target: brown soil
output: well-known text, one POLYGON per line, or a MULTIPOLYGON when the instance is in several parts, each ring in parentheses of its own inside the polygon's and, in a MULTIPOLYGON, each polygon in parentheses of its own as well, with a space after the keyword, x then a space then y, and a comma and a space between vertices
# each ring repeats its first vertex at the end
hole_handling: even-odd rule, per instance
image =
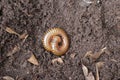
MULTIPOLYGON (((0 80, 2 80, 3 75, 4 76, 10 76, 14 78, 16 80, 85 80, 82 70, 81 65, 81 59, 85 54, 88 51, 98 52, 102 48, 106 47, 110 50, 111 54, 109 55, 105 54, 100 57, 97 61, 104 61, 105 63, 104 67, 100 70, 100 80, 120 80, 120 0, 92 0, 92 3, 85 2, 85 0, 4 0, 0 0, 0 80), (46 51, 43 47, 41 40, 46 30, 53 27, 59 27, 64 29, 67 33, 69 37, 70 41, 70 47, 66 54, 60 57, 63 59, 64 63, 62 64, 53 64, 51 63, 52 59, 59 57, 57 56, 56 56, 51 53, 46 51), (17 35, 11 34, 5 31, 6 27, 8 27, 15 30, 17 33, 21 34, 25 32, 29 35, 25 42, 23 43, 21 39, 19 39, 17 35), (39 66, 36 66, 28 62, 27 59, 29 56, 29 52, 32 52, 36 57, 39 63, 39 66), (20 45, 20 50, 19 50, 14 54, 11 56, 6 56, 16 45, 20 45), (75 55, 74 59, 73 59, 69 56, 74 53, 75 55), (111 59, 115 59, 117 61, 112 61, 111 59)), ((91 63, 88 58, 84 63, 93 74, 96 75, 95 66, 96 61, 91 63)))

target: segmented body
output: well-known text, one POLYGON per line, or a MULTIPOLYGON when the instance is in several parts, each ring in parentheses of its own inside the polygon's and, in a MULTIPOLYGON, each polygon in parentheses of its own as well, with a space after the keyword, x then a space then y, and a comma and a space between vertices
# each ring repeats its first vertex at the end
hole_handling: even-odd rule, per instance
POLYGON ((63 29, 59 28, 52 28, 54 29, 49 29, 45 34, 42 41, 45 49, 48 51, 49 51, 56 55, 61 55, 65 54, 68 49, 69 45, 69 42, 68 37, 66 33, 63 29))

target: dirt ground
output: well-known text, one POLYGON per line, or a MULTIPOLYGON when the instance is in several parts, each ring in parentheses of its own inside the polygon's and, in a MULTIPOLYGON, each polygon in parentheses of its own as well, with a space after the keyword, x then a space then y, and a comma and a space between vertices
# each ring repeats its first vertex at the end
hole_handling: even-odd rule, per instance
POLYGON ((4 76, 10 76, 16 80, 85 80, 85 78, 81 67, 81 60, 87 51, 99 52, 101 48, 107 47, 110 52, 110 54, 109 55, 105 54, 101 55, 101 57, 95 61, 91 62, 88 58, 83 61, 84 65, 86 65, 90 71, 92 71, 94 76, 96 75, 95 64, 96 62, 101 61, 105 62, 104 66, 100 69, 99 73, 100 77, 100 80, 120 80, 120 0, 65 0, 0 0, 0 80, 4 80, 3 79, 4 76), (42 42, 41 40, 46 30, 47 30, 54 27, 58 27, 62 28, 67 32, 70 42, 70 46, 66 54, 62 56, 57 56, 47 51, 43 48, 42 42), (26 32, 29 35, 24 42, 20 39, 17 35, 6 32, 6 27, 8 27, 16 31, 17 33, 22 34, 26 32), (30 55, 30 52, 34 54, 39 63, 39 65, 37 66, 32 64, 27 61, 30 55), (62 58, 63 62, 65 62, 61 64, 59 63, 52 64, 52 60, 59 57, 62 58), (11 52, 15 46, 19 46, 19 50, 10 56, 6 55, 11 52), (70 58, 72 54, 75 54, 74 58, 70 58))

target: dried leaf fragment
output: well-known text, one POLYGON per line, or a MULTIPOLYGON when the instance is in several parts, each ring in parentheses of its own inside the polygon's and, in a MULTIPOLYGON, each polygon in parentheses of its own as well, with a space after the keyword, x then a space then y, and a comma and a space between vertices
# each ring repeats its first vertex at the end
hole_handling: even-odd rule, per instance
POLYGON ((82 68, 85 78, 85 80, 95 80, 94 76, 92 72, 88 73, 88 68, 84 65, 82 63, 82 68))
POLYGON ((92 72, 90 72, 86 78, 86 80, 95 80, 95 78, 92 72))
POLYGON ((88 68, 84 65, 82 63, 82 69, 85 77, 89 76, 88 75, 88 68))
POLYGON ((57 62, 62 64, 63 62, 62 58, 56 58, 52 60, 53 65, 56 61, 57 62))
POLYGON ((31 56, 28 60, 29 62, 35 65, 39 65, 39 64, 36 58, 32 52, 32 55, 31 56))
POLYGON ((3 79, 6 80, 14 80, 12 77, 8 76, 4 76, 3 79))
POLYGON ((20 36, 20 34, 19 34, 10 28, 8 27, 5 29, 8 33, 13 34, 20 36))
POLYGON ((69 56, 73 59, 74 59, 76 55, 75 53, 74 53, 69 56))

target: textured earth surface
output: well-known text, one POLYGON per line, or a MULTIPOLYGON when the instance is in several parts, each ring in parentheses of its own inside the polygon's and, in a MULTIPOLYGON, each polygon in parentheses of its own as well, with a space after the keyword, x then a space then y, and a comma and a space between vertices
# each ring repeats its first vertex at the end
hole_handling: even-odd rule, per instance
MULTIPOLYGON (((107 47, 109 50, 111 54, 109 55, 105 54, 100 57, 97 61, 101 61, 105 62, 105 65, 101 68, 99 72, 100 74, 100 80, 120 80, 120 0, 64 0, 0 0, 0 80, 4 80, 1 78, 5 76, 10 76, 16 80, 85 80, 85 79, 81 66, 81 60, 87 51, 99 52, 101 48, 107 47), (52 60, 59 57, 49 52, 46 51, 43 47, 41 40, 46 30, 47 30, 54 27, 59 27, 64 29, 67 33, 70 40, 70 45, 69 49, 65 55, 61 56, 60 56, 63 60, 64 64, 60 64, 58 63, 52 64, 52 60), (27 39, 26 39, 24 43, 22 43, 22 41, 17 35, 11 34, 5 31, 6 27, 8 27, 15 30, 17 33, 21 34, 25 32, 29 35, 27 39), (33 53, 36 57, 39 63, 39 66, 36 66, 28 62, 27 60, 29 56, 29 53, 33 53), (14 54, 10 56, 7 56, 8 53, 12 51, 12 50, 16 45, 20 45, 20 50, 19 50, 14 54), (74 58, 70 58, 72 54, 75 54, 74 58)), ((82 63, 87 66, 90 71, 92 71, 94 76, 96 75, 95 66, 96 62, 92 62, 87 59, 82 63)))

